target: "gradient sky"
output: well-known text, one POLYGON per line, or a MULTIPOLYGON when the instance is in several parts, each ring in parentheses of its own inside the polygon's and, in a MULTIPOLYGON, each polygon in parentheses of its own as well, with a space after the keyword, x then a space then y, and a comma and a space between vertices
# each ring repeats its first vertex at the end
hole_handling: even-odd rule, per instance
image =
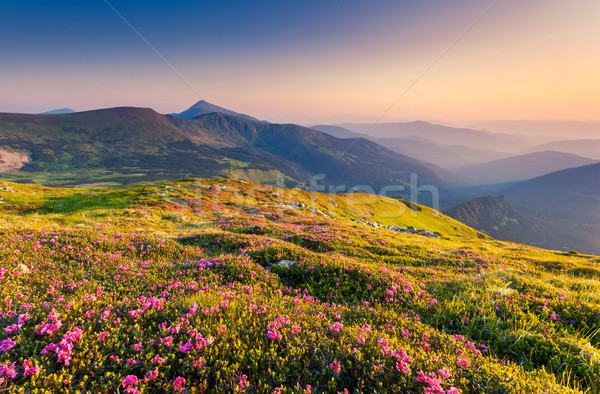
POLYGON ((151 107, 162 113, 179 112, 201 99, 264 119, 310 123, 317 117, 353 120, 348 114, 373 122, 397 100, 384 119, 459 121, 494 119, 543 119, 600 120, 600 0, 499 0, 473 25, 492 1, 482 0, 344 1, 153 1, 109 0, 110 4, 177 70, 177 74, 102 0, 1 0, 0 5, 0 112, 39 112, 66 106, 78 110, 126 105, 151 107), (461 39, 450 45, 471 25, 461 39))

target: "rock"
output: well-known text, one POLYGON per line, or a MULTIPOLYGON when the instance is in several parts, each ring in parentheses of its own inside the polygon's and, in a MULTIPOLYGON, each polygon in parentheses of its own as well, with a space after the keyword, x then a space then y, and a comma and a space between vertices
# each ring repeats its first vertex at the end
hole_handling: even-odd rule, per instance
POLYGON ((20 273, 21 274, 28 274, 32 271, 24 264, 18 264, 15 270, 15 271, 20 273))
POLYGON ((296 264, 296 262, 289 260, 280 260, 280 261, 274 264, 273 263, 273 267, 289 268, 296 264))

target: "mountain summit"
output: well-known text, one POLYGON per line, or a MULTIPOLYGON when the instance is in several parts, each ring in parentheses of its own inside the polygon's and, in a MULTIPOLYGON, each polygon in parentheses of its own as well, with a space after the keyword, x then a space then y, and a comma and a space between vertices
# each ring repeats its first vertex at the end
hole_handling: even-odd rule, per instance
POLYGON ((192 119, 202 115, 215 112, 239 117, 251 120, 257 121, 259 120, 251 116, 235 112, 219 106, 210 103, 204 100, 200 100, 189 108, 181 113, 171 114, 182 119, 192 119))

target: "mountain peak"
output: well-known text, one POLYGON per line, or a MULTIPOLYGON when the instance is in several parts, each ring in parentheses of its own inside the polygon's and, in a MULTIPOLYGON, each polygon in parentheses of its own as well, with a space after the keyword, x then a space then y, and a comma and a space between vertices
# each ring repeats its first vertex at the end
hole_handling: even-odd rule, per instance
POLYGON ((259 120, 251 116, 239 113, 233 111, 213 104, 204 100, 200 100, 186 110, 180 113, 172 114, 174 116, 178 117, 182 119, 190 119, 195 118, 202 115, 215 112, 230 115, 236 116, 247 119, 257 121, 259 120))

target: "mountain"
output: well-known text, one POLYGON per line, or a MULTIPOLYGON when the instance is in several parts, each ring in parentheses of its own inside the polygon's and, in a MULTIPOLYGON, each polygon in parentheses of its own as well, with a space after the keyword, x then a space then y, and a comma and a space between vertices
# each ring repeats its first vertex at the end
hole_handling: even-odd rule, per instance
POLYGON ((455 169, 453 171, 467 181, 470 185, 499 183, 530 179, 539 176, 564 169, 596 163, 598 161, 571 154, 552 151, 543 151, 501 159, 455 169))
POLYGON ((350 147, 349 141, 300 126, 271 124, 225 114, 210 113, 188 120, 168 115, 162 115, 148 108, 123 107, 59 115, 0 114, 0 146, 25 153, 32 159, 23 166, 21 173, 3 176, 18 181, 51 184, 130 183, 193 177, 243 177, 253 180, 275 182, 279 172, 283 173, 285 184, 304 185, 310 183, 312 175, 324 174, 325 178, 319 184, 344 186, 346 190, 356 185, 367 185, 376 191, 387 185, 409 186, 411 174, 417 174, 420 182, 438 186, 446 186, 445 171, 432 165, 391 151, 371 141, 360 139, 350 147))
POLYGON ((519 211, 542 225, 544 231, 542 246, 560 249, 574 249, 589 253, 600 253, 600 196, 600 163, 591 165, 563 170, 512 185, 502 190, 507 198, 519 211))
MULTIPOLYGON (((363 137, 379 144, 395 152, 415 158, 442 167, 451 168, 484 162, 490 160, 490 158, 496 159, 505 158, 511 154, 487 150, 475 149, 460 145, 440 145, 425 139, 416 137, 396 138, 378 138, 365 134, 363 137)), ((316 125, 310 127, 339 138, 357 138, 361 135, 340 126, 326 125, 316 125)))
POLYGON ((529 147, 533 144, 528 140, 515 135, 505 134, 497 134, 482 130, 476 130, 465 128, 458 128, 437 124, 420 121, 412 122, 365 124, 359 124, 347 123, 337 125, 359 134, 365 133, 376 138, 403 138, 410 137, 414 139, 426 140, 439 145, 455 145, 459 142, 467 147, 480 150, 487 150, 503 152, 515 152, 529 147))
POLYGON ((445 213, 449 216, 472 228, 476 229, 497 239, 514 242, 525 243, 535 241, 535 235, 539 230, 532 220, 528 218, 515 209, 503 195, 495 197, 488 196, 477 198, 466 202, 445 213))
MULTIPOLYGON (((533 151, 541 151, 550 150, 563 152, 591 158, 596 160, 600 160, 600 138, 598 139, 563 140, 543 144, 531 147, 522 151, 522 153, 529 153, 533 151)), ((600 137, 600 132, 598 136, 600 137)))
POLYGON ((60 108, 62 109, 57 109, 41 113, 42 115, 59 114, 67 114, 76 112, 72 109, 70 108, 60 108))
POLYGON ((563 139, 567 136, 573 139, 592 139, 600 137, 600 122, 596 121, 556 121, 522 120, 501 120, 495 121, 479 122, 468 126, 470 127, 481 128, 500 133, 528 135, 544 138, 551 137, 555 140, 557 138, 563 139))
POLYGON ((176 114, 171 114, 177 117, 184 119, 191 119, 206 114, 215 112, 230 115, 236 116, 247 119, 252 120, 258 121, 259 120, 248 115, 238 113, 227 109, 222 107, 217 106, 208 102, 204 100, 201 100, 186 110, 180 113, 176 114))
MULTIPOLYGON (((330 125, 313 125, 315 126, 310 126, 310 128, 323 132, 338 138, 360 138, 361 134, 351 131, 348 129, 340 126, 330 125)), ((370 137, 365 135, 365 139, 370 137)))

